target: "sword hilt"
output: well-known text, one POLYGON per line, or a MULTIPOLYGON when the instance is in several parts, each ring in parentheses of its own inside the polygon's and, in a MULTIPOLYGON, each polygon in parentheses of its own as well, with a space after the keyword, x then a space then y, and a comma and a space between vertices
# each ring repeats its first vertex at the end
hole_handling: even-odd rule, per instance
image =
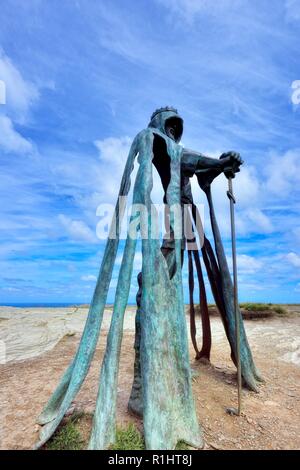
POLYGON ((231 200, 235 205, 236 201, 236 200, 233 193, 232 179, 234 176, 233 177, 228 175, 226 175, 225 171, 224 171, 226 178, 227 176, 228 182, 228 186, 227 195, 230 201, 231 200))
POLYGON ((232 169, 232 167, 225 167, 223 171, 227 179, 233 179, 235 177, 235 173, 232 169))
POLYGON ((230 190, 228 190, 227 193, 228 198, 233 201, 234 205, 236 202, 236 200, 234 196, 230 190))

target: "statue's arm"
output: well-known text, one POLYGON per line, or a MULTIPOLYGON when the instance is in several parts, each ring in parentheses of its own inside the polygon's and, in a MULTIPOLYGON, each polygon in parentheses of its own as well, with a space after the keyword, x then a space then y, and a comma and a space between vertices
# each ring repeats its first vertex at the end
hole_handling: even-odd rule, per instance
POLYGON ((182 154, 181 161, 181 166, 182 170, 186 176, 193 176, 197 170, 215 170, 219 172, 219 175, 223 171, 224 163, 222 160, 217 159, 208 157, 198 152, 188 149, 184 149, 182 154))
POLYGON ((238 172, 240 166, 243 162, 238 152, 229 152, 222 154, 219 159, 208 157, 203 154, 202 153, 187 149, 183 149, 181 160, 181 171, 184 176, 192 177, 195 174, 201 182, 201 187, 204 181, 206 185, 211 183, 215 178, 225 170, 234 173, 238 172))

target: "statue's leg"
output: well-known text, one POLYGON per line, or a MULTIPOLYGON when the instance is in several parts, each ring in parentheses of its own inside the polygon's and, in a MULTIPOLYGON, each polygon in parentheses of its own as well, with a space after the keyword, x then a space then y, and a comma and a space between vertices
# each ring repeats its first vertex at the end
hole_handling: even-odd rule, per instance
POLYGON ((135 340, 134 347, 135 351, 134 372, 134 377, 130 396, 128 404, 128 411, 140 417, 144 416, 143 415, 143 410, 142 387, 141 375, 140 356, 140 350, 141 332, 140 319, 141 311, 140 307, 141 303, 142 285, 142 273, 140 272, 137 278, 139 287, 138 292, 136 297, 137 307, 136 315, 135 320, 135 340))

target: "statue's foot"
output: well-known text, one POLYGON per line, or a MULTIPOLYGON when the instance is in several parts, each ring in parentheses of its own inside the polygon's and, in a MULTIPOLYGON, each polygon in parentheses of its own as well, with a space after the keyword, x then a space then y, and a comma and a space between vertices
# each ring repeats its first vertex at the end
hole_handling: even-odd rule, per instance
POLYGON ((205 354, 203 354, 199 353, 196 357, 195 359, 199 362, 205 364, 210 364, 210 357, 205 354))
POLYGON ((254 392, 259 393, 259 390, 258 385, 253 375, 251 374, 247 374, 242 376, 242 385, 249 390, 254 392))
MULTIPOLYGON (((261 374, 257 369, 252 358, 251 353, 250 354, 245 356, 247 357, 241 358, 241 364, 242 382, 243 386, 249 390, 259 393, 259 383, 266 383, 261 374)), ((231 352, 231 359, 236 366, 235 356, 231 352)), ((249 346, 244 346, 246 349, 249 346)), ((241 349, 243 348, 243 345, 241 345, 241 349)))
POLYGON ((265 383, 265 381, 258 370, 257 370, 255 366, 250 367, 246 368, 246 370, 242 371, 242 375, 243 385, 250 390, 259 393, 259 383, 265 383))
POLYGON ((140 418, 143 418, 143 407, 140 399, 137 398, 133 399, 131 397, 128 403, 128 412, 131 414, 140 418))
POLYGON ((260 371, 255 368, 254 374, 257 381, 263 384, 265 383, 265 380, 261 374, 260 371))

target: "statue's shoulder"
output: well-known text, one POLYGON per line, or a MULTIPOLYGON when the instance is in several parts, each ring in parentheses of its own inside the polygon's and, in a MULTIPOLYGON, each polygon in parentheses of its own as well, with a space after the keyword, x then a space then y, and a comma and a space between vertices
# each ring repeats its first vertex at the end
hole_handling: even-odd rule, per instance
POLYGON ((148 127, 138 133, 135 139, 143 141, 141 140, 143 140, 153 136, 153 132, 155 129, 148 127))
POLYGON ((142 148, 141 147, 145 148, 145 146, 150 145, 152 145, 153 139, 153 130, 155 129, 149 128, 145 128, 137 134, 134 140, 135 145, 138 150, 142 148))

